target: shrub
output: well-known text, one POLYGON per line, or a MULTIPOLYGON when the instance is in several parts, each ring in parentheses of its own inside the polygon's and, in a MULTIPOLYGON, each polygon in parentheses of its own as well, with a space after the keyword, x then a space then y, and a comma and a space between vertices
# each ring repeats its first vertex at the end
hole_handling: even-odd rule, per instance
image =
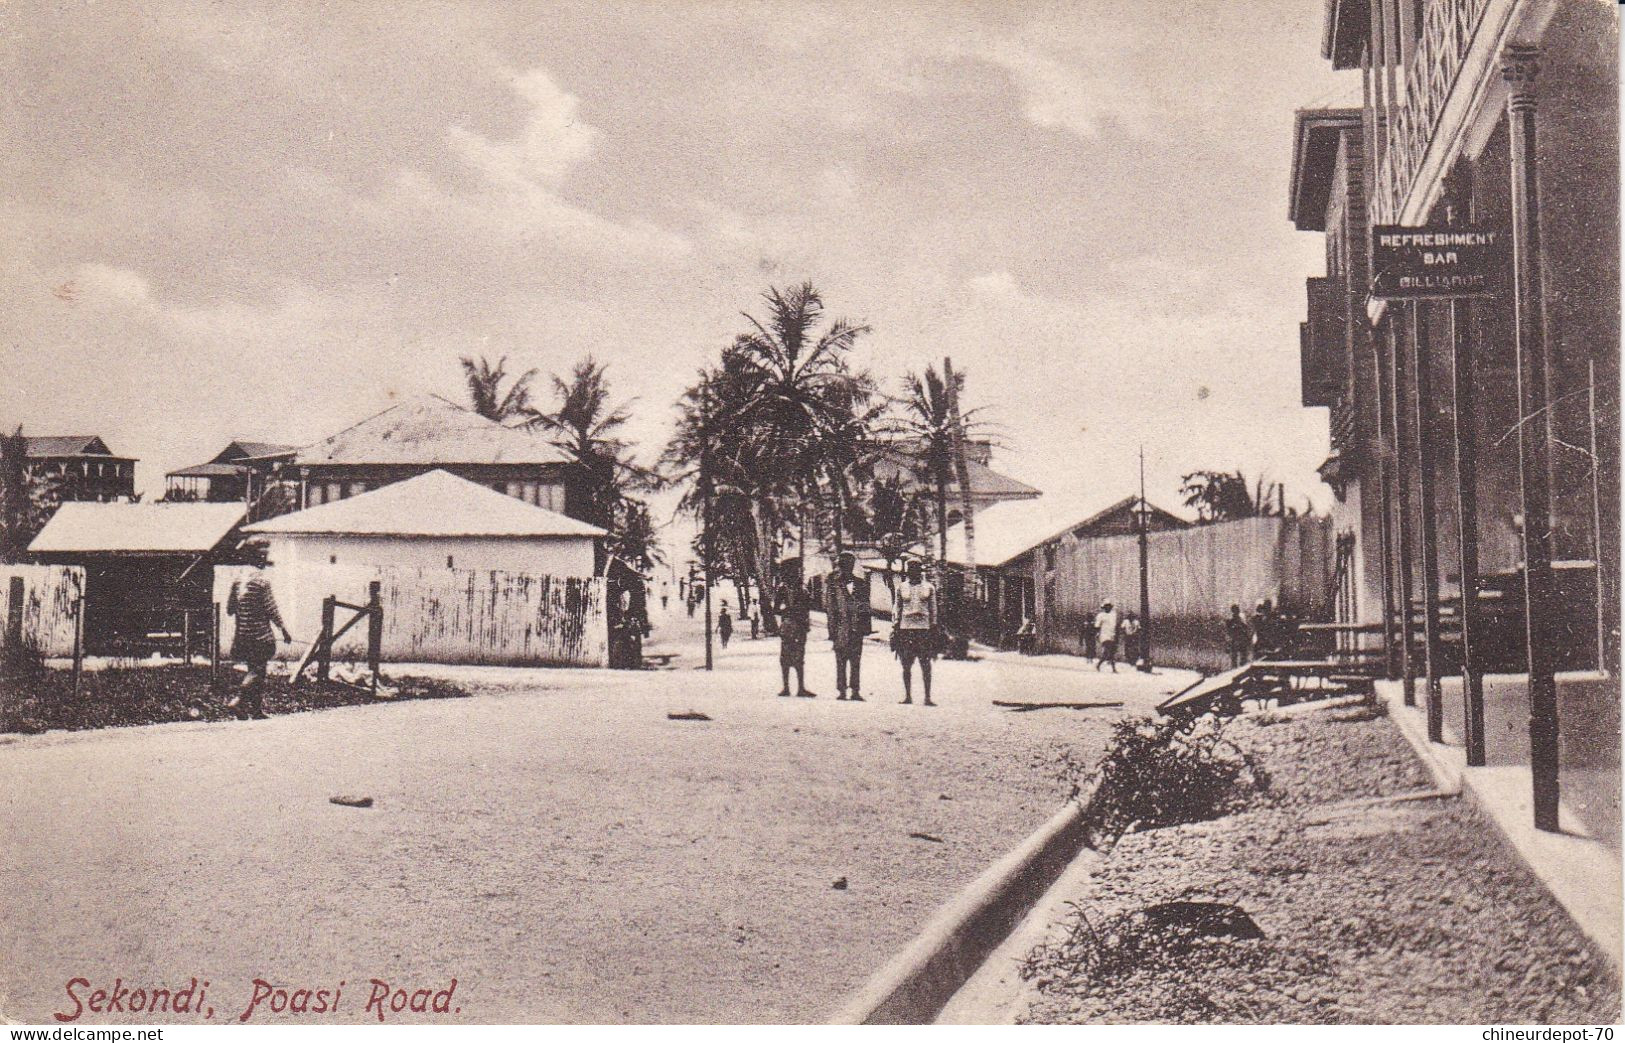
POLYGON ((1192 724, 1168 719, 1132 718, 1117 722, 1099 764, 1088 774, 1074 772, 1074 796, 1092 785, 1094 789, 1085 811, 1085 826, 1091 846, 1104 851, 1126 832, 1217 818, 1245 806, 1251 792, 1268 788, 1268 776, 1252 757, 1224 737, 1224 723, 1210 716, 1192 724))

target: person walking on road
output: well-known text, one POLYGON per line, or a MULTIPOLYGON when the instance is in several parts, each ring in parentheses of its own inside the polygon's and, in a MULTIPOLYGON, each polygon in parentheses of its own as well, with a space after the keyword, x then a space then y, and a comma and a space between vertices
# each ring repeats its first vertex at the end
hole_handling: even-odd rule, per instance
POLYGON ((1112 603, 1108 601, 1102 604, 1101 609, 1095 616, 1094 624, 1098 638, 1100 652, 1095 664, 1098 672, 1103 665, 1110 664, 1112 673, 1116 673, 1116 658, 1118 641, 1119 618, 1112 603))
POLYGON ((864 639, 872 630, 868 580, 855 574, 856 554, 844 550, 838 557, 837 566, 825 580, 825 609, 829 632, 835 657, 837 701, 864 701, 861 695, 861 660, 864 639))
POLYGON ((937 653, 938 637, 934 585, 923 579, 922 568, 918 559, 911 559, 907 565, 905 578, 897 587, 894 598, 893 613, 892 647, 902 663, 904 694, 902 704, 912 704, 912 667, 915 661, 919 663, 924 695, 923 706, 935 706, 931 698, 931 661, 937 653))
POLYGON ((1256 660, 1265 658, 1276 652, 1277 638, 1277 621, 1274 607, 1271 599, 1264 599, 1258 603, 1251 620, 1252 644, 1252 658, 1256 660))
POLYGON ((1230 616, 1226 619, 1225 624, 1230 662, 1232 668, 1239 667, 1246 662, 1252 635, 1246 619, 1242 616, 1239 604, 1233 604, 1230 608, 1230 616))
POLYGON ((1081 628, 1082 641, 1086 658, 1093 659, 1097 657, 1097 646, 1099 634, 1099 629, 1092 615, 1085 619, 1081 628))
POLYGON ((1131 611, 1124 614, 1119 628, 1120 644, 1125 662, 1131 664, 1138 664, 1142 657, 1140 653, 1140 641, 1141 627, 1137 614, 1131 611))
POLYGON ((813 698, 817 695, 807 688, 805 682, 805 648, 810 622, 810 611, 799 562, 792 560, 785 564, 781 580, 775 592, 774 609, 779 621, 782 688, 778 695, 782 697, 790 697, 790 674, 793 669, 797 677, 796 697, 813 698))
POLYGON ((721 608, 717 623, 717 628, 721 646, 724 650, 728 647, 733 631, 733 620, 725 603, 721 608))
POLYGON ((284 644, 293 640, 282 619, 264 569, 270 564, 268 544, 262 540, 250 540, 239 548, 256 571, 240 586, 234 582, 227 599, 226 612, 237 620, 230 656, 246 665, 246 675, 237 691, 227 700, 226 705, 240 719, 267 719, 263 703, 269 661, 276 654, 276 631, 280 631, 284 644))

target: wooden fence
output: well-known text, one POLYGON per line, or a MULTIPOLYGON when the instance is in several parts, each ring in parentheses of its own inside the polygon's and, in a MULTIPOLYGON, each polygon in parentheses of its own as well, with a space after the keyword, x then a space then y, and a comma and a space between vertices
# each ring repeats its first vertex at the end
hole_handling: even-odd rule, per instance
MULTIPOLYGON (((1162 664, 1209 670, 1227 665, 1224 621, 1232 604, 1239 604, 1246 616, 1265 598, 1302 617, 1311 618, 1327 610, 1335 566, 1334 542, 1329 518, 1269 516, 1153 533, 1148 538, 1148 578, 1153 626, 1153 659, 1162 664)), ((1139 549, 1136 535, 1063 540, 1054 547, 1054 567, 1049 569, 1044 549, 1033 556, 1040 644, 1045 650, 1077 653, 1083 651, 1082 626, 1109 599, 1120 612, 1139 610, 1139 549)))
POLYGON ((0 564, 0 649, 18 642, 24 650, 47 657, 62 658, 74 656, 77 606, 86 581, 83 568, 76 566, 0 564))
MULTIPOLYGON (((483 570, 371 568, 276 565, 265 570, 284 619, 297 641, 314 641, 321 630, 322 600, 330 595, 357 604, 366 602, 369 582, 379 580, 384 619, 381 652, 384 662, 476 663, 502 665, 606 666, 609 655, 604 581, 483 570)), ((223 611, 233 582, 244 582, 254 569, 236 566, 215 569, 214 601, 221 607, 221 654, 229 654, 236 620, 223 611)), ((359 660, 366 658, 366 629, 358 626, 337 641, 333 658, 359 660)), ((283 658, 298 658, 307 645, 279 646, 283 658)))

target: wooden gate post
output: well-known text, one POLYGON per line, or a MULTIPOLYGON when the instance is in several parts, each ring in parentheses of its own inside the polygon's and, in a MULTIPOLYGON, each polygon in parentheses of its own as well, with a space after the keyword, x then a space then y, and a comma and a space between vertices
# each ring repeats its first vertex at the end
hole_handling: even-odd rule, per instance
POLYGON ((11 576, 9 582, 9 591, 7 605, 7 616, 5 645, 11 653, 19 653, 23 643, 23 626, 25 595, 25 584, 23 576, 11 576))
POLYGON ((368 620, 368 664, 372 679, 372 687, 376 690, 380 669, 383 620, 380 587, 380 581, 374 580, 369 583, 368 620))
POLYGON ((321 632, 318 638, 318 655, 317 678, 326 681, 329 677, 335 617, 336 598, 330 594, 322 600, 321 632))
POLYGON ((81 581, 75 612, 72 663, 73 697, 76 707, 80 697, 83 661, 83 648, 85 597, 84 583, 81 581))
POLYGON ((221 604, 216 600, 213 604, 213 624, 210 645, 211 666, 210 673, 210 687, 212 693, 217 689, 221 658, 220 638, 221 634, 221 604))

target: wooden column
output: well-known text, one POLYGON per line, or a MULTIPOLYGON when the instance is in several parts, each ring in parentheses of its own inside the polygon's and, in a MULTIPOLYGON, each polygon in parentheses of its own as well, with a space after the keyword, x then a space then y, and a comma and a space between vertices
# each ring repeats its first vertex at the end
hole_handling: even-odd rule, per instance
POLYGON ((1395 493, 1391 502, 1396 516, 1395 530, 1397 581, 1395 586, 1398 603, 1398 630, 1403 701, 1406 706, 1415 706, 1415 664, 1412 652, 1414 624, 1412 610, 1412 545, 1408 505, 1410 501, 1409 447, 1406 435, 1404 353, 1399 349, 1395 305, 1390 304, 1384 334, 1390 362, 1390 412, 1395 464, 1395 493))
POLYGON ((324 681, 329 680, 332 648, 334 639, 336 608, 336 598, 330 594, 323 599, 321 610, 321 632, 319 638, 318 657, 317 678, 324 681))
POLYGON ((1380 334, 1371 331, 1370 340, 1377 382, 1378 425, 1376 452, 1379 484, 1379 535, 1381 547, 1382 575, 1383 648, 1386 679, 1391 681, 1399 678, 1399 651, 1396 626, 1397 574, 1394 564, 1391 505, 1393 501, 1392 458, 1389 437, 1391 430, 1388 366, 1381 347, 1380 334))
POLYGON ((1518 447, 1523 528, 1525 612, 1529 685, 1531 762, 1535 827, 1548 831, 1559 831, 1558 749, 1559 741, 1555 675, 1556 627, 1559 605, 1552 567, 1551 411, 1550 360, 1544 333, 1534 91, 1538 65, 1536 47, 1512 45, 1505 49, 1501 72, 1510 89, 1507 105, 1510 145, 1515 341, 1520 418, 1518 447))
POLYGON ((1413 377, 1415 392, 1415 431, 1419 521, 1418 530, 1424 611, 1423 624, 1426 678, 1425 710, 1429 741, 1443 742, 1442 685, 1440 675, 1440 623, 1432 400, 1427 303, 1414 301, 1410 303, 1413 377))
POLYGON ((369 582, 368 613, 368 667, 371 677, 371 686, 376 693, 381 663, 381 642, 383 630, 383 613, 381 601, 381 581, 374 580, 369 582))
POLYGON ((1452 350, 1452 401, 1454 449, 1457 466, 1458 538, 1460 564, 1462 666, 1466 760, 1469 766, 1484 766, 1485 760, 1483 676, 1480 655, 1475 645, 1482 633, 1477 520, 1477 473, 1474 419, 1476 415, 1475 360, 1464 299, 1453 299, 1450 304, 1449 321, 1452 350))

